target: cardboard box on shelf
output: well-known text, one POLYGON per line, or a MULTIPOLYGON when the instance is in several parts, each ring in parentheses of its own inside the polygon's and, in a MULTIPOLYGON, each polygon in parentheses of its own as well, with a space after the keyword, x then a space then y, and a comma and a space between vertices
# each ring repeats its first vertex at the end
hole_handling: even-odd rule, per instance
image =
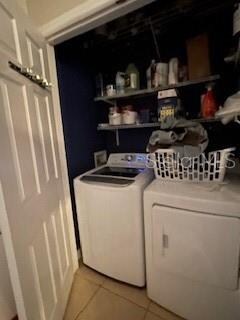
POLYGON ((210 63, 209 52, 209 44, 208 35, 206 34, 201 34, 193 38, 188 39, 186 43, 187 49, 188 62, 188 66, 189 80, 192 80, 200 78, 209 76, 211 73, 210 63))

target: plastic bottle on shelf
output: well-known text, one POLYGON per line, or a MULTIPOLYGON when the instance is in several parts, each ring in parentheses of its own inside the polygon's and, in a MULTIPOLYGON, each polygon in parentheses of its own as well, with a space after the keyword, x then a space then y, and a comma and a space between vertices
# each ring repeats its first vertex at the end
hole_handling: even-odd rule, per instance
POLYGON ((175 57, 176 58, 172 58, 169 62, 169 70, 168 81, 169 85, 173 85, 178 83, 179 71, 179 59, 175 57))
POLYGON ((125 92, 125 73, 121 72, 117 72, 116 77, 116 90, 117 94, 124 94, 125 92))
POLYGON ((112 125, 121 125, 122 123, 122 115, 119 108, 117 107, 110 107, 109 112, 109 124, 112 125))
POLYGON ((151 62, 151 63, 148 69, 147 70, 146 74, 147 78, 147 88, 150 89, 154 87, 154 83, 156 71, 156 61, 153 59, 151 62))
POLYGON ((210 118, 214 117, 216 112, 217 112, 218 108, 217 102, 215 96, 213 92, 213 86, 212 84, 208 84, 207 87, 207 91, 203 98, 202 105, 202 114, 203 118, 210 118))
POLYGON ((133 90, 139 90, 140 88, 140 77, 139 72, 137 68, 134 63, 130 63, 127 68, 126 70, 126 74, 128 75, 129 82, 128 80, 128 89, 133 90))

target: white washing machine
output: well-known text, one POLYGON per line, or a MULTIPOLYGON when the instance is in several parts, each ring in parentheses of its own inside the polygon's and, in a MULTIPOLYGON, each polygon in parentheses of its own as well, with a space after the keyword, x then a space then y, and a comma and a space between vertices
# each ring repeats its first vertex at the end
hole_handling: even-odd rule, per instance
POLYGON ((84 263, 94 269, 115 279, 140 287, 145 285, 145 264, 143 210, 143 192, 146 187, 153 179, 153 174, 152 170, 146 168, 146 164, 147 158, 146 154, 111 154, 106 165, 88 172, 74 180, 74 184, 82 252, 84 263))
POLYGON ((240 320, 240 292, 239 275, 240 265, 239 261, 240 253, 240 177, 234 176, 223 185, 164 182, 155 179, 144 191, 144 210, 146 254, 147 288, 149 297, 157 303, 188 320, 240 320))

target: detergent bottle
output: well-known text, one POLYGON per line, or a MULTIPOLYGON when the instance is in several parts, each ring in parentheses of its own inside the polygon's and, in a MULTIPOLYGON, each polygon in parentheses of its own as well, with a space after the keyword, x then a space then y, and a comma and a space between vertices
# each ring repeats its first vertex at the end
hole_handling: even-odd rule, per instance
POLYGON ((207 91, 203 99, 202 106, 202 114, 203 118, 213 118, 218 109, 217 101, 213 92, 213 86, 212 84, 208 84, 207 87, 207 91))

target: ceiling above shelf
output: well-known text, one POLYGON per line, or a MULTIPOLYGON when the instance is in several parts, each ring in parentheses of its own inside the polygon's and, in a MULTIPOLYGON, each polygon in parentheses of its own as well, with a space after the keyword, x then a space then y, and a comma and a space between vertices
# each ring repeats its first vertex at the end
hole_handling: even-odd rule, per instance
POLYGON ((109 102, 120 99, 137 98, 153 95, 157 94, 160 90, 161 91, 169 89, 175 89, 194 85, 198 85, 198 84, 211 82, 216 81, 220 79, 220 75, 214 75, 194 80, 189 80, 184 82, 180 82, 176 84, 172 85, 169 85, 151 89, 143 89, 134 91, 126 92, 127 93, 111 96, 100 96, 95 98, 94 101, 98 102, 99 101, 105 102, 109 102))
POLYGON ((88 48, 93 48, 99 50, 99 48, 116 46, 116 43, 124 41, 125 42, 139 35, 145 34, 149 34, 152 24, 157 36, 163 35, 180 27, 186 26, 188 28, 190 24, 198 21, 206 23, 206 19, 212 21, 228 11, 232 12, 233 5, 238 1, 234 0, 203 0, 199 1, 193 0, 169 0, 167 1, 155 1, 149 5, 123 16, 116 20, 114 20, 89 32, 85 40, 81 42, 80 46, 85 49, 88 48))

